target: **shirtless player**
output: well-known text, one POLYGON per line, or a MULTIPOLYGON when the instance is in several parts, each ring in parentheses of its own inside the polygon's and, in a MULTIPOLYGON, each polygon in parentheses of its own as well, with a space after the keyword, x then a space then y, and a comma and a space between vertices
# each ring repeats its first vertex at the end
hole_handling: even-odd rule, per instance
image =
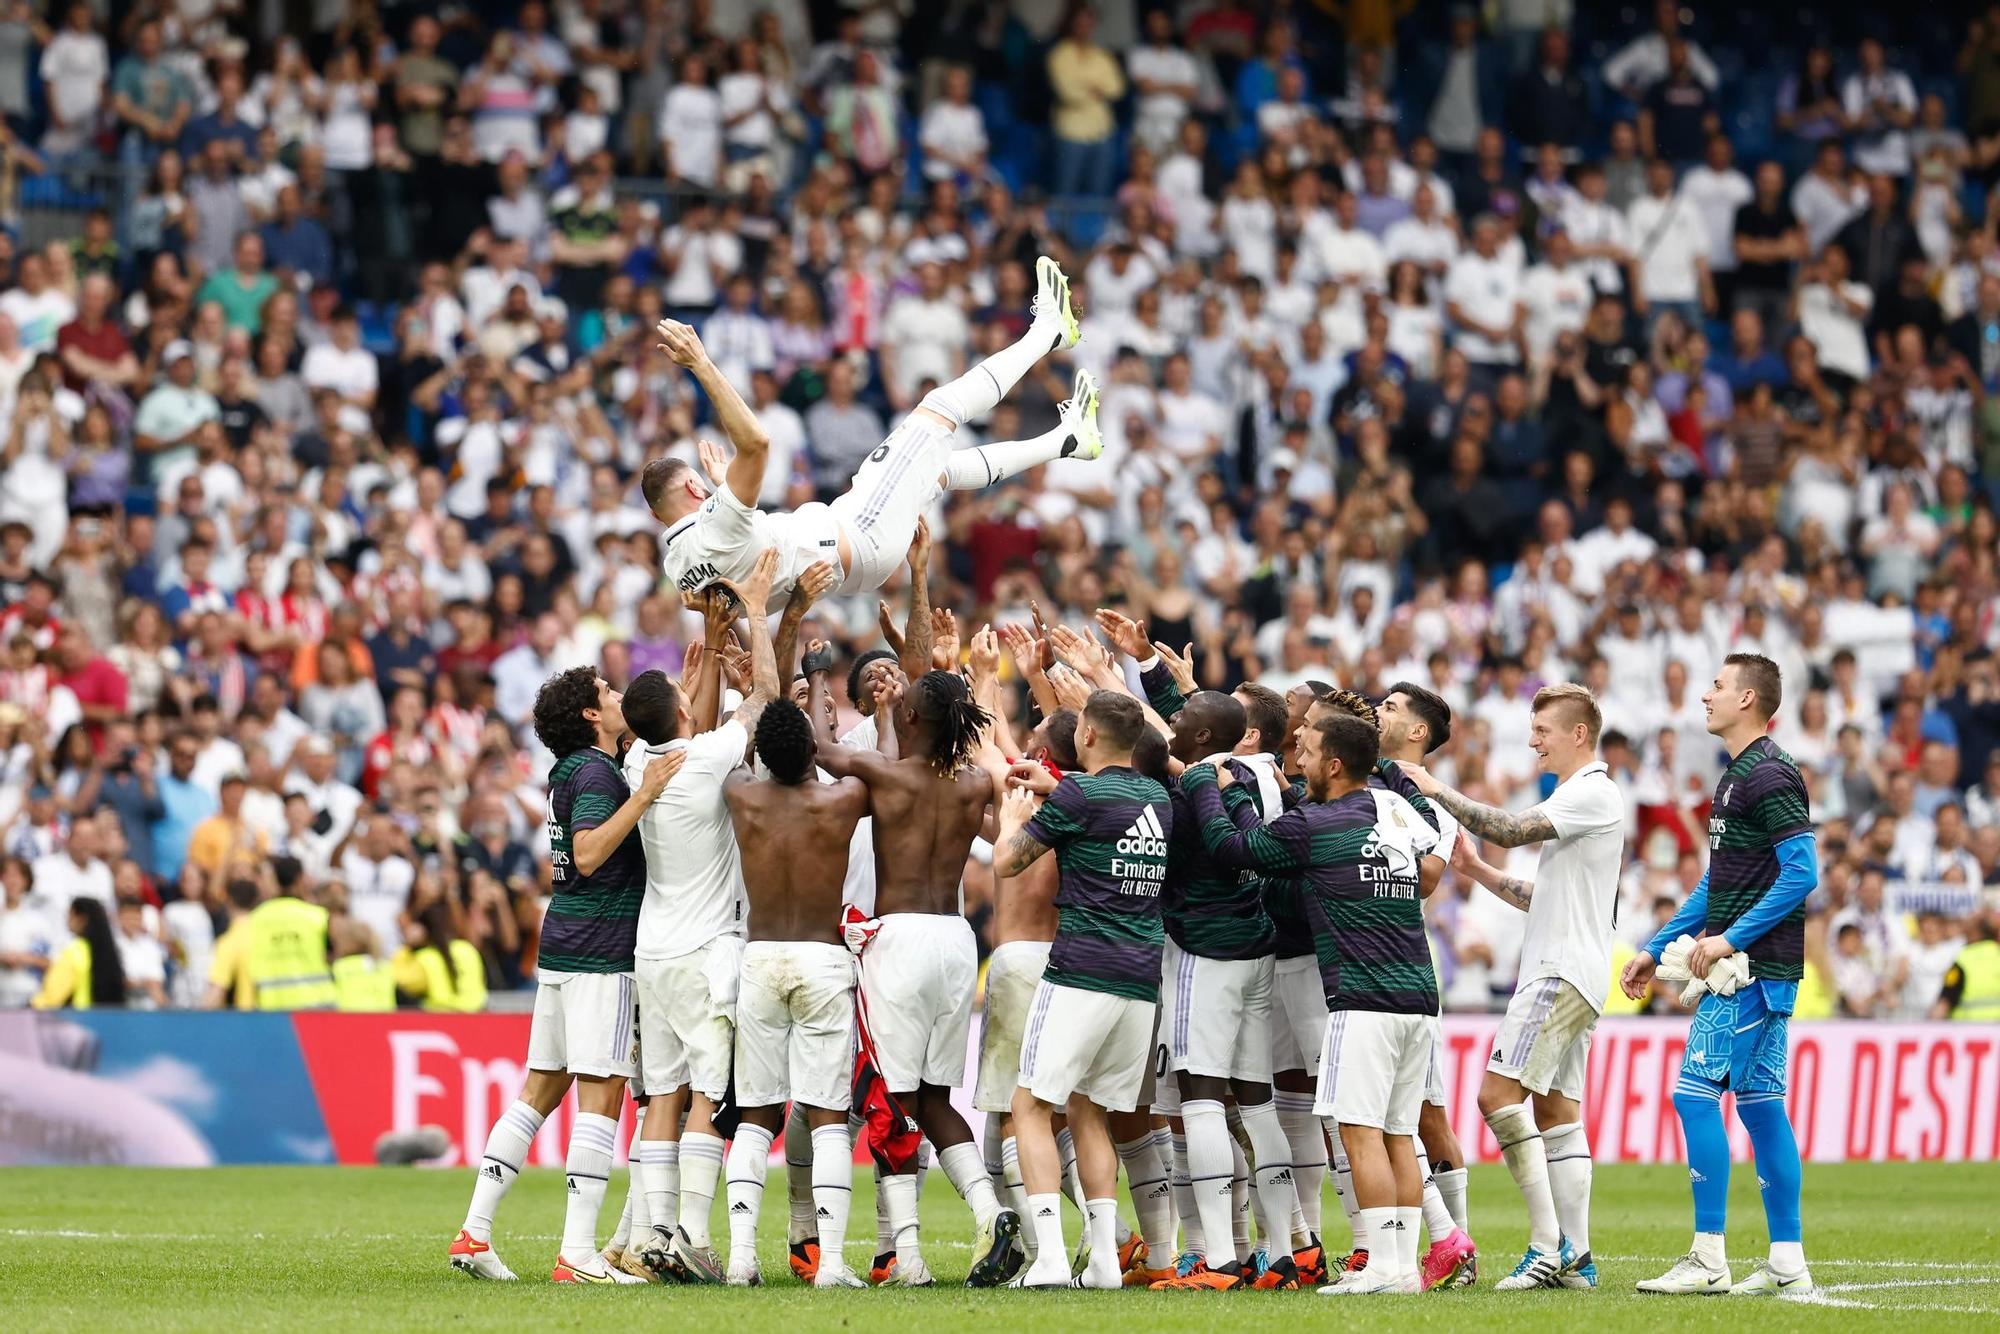
MULTIPOLYGON (((913 680, 906 691, 887 679, 876 697, 881 751, 841 746, 826 725, 827 668, 815 660, 807 712, 818 735, 819 763, 836 777, 857 776, 867 783, 875 820, 878 924, 861 951, 861 1011, 885 1086, 911 1114, 936 1148, 939 1164, 973 1211, 978 1231, 968 1285, 996 1287, 1020 1267, 1020 1215, 1000 1204, 968 1125, 950 1102, 950 1089, 961 1084, 978 959, 972 929, 963 917, 961 880, 965 861, 995 794, 992 775, 970 762, 988 715, 973 702, 962 677, 937 670, 918 675, 910 668, 928 662, 931 646, 928 617, 912 615, 903 662, 913 680)), ((898 1262, 885 1281, 900 1286, 925 1286, 934 1282, 919 1249, 917 1181, 912 1170, 882 1178, 898 1262)))
POLYGON ((844 595, 881 587, 895 573, 919 520, 943 489, 980 489, 1060 457, 1096 459, 1104 448, 1096 420, 1098 390, 1094 377, 1080 370, 1071 399, 1060 406, 1058 427, 1034 439, 955 449, 957 428, 985 416, 1050 352, 1076 346, 1081 328, 1069 306, 1068 280, 1054 259, 1038 259, 1033 321, 1021 339, 930 392, 861 465, 849 490, 830 504, 805 504, 789 514, 770 515, 757 508, 770 441, 748 406, 708 356, 693 328, 668 319, 657 326, 660 346, 676 363, 690 370, 707 395, 736 452, 731 460, 709 441, 699 447, 704 470, 724 483, 713 491, 685 460, 666 458, 650 462, 642 472, 641 490, 653 514, 668 526, 664 538, 666 575, 686 594, 719 579, 741 580, 760 550, 777 547, 782 559, 774 594, 784 596, 798 572, 816 560, 837 557, 844 595))
POLYGON ((755 732, 754 753, 770 778, 740 767, 725 783, 725 795, 740 853, 751 910, 737 1003, 735 1077, 742 1121, 729 1156, 730 1283, 757 1283, 756 1233, 770 1148, 789 1099, 801 1108, 812 1137, 811 1189, 820 1250, 813 1284, 819 1288, 865 1288, 843 1257, 851 1196, 852 1150, 848 1121, 854 1041, 855 963, 841 939, 840 916, 850 839, 869 806, 868 788, 858 779, 815 782, 815 735, 802 710, 786 699, 766 707, 755 732))

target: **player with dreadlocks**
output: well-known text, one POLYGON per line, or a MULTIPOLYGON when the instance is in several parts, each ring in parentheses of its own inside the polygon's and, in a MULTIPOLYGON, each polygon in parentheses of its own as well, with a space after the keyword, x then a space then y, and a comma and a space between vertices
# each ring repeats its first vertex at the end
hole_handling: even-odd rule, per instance
MULTIPOLYGON (((883 674, 876 684, 877 751, 843 746, 832 737, 825 708, 828 672, 817 643, 811 646, 807 715, 815 727, 819 764, 837 778, 859 777, 867 786, 875 820, 876 918, 853 920, 846 939, 861 957, 861 1017, 882 1082, 935 1146, 938 1162, 973 1212, 978 1231, 968 1286, 995 1286, 1011 1277, 1022 1261, 1019 1214, 1001 1206, 971 1130, 951 1103, 950 1090, 962 1082, 978 963, 973 931, 963 915, 961 876, 968 855, 996 793, 992 774, 971 762, 989 720, 960 675, 933 669, 904 686, 898 676, 883 674)), ((919 1248, 917 1183, 913 1161, 885 1164, 884 1190, 898 1260, 885 1282, 909 1287, 933 1283, 919 1248)), ((930 648, 914 616, 904 658, 906 667, 929 657, 930 648)))

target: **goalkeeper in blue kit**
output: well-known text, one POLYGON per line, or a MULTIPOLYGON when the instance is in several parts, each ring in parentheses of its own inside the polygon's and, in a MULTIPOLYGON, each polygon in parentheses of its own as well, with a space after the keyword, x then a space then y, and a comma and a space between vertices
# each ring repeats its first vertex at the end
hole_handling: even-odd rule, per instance
POLYGON ((1641 1293, 1800 1296, 1814 1291, 1801 1246, 1801 1158, 1785 1105, 1789 1021, 1803 971, 1805 902, 1817 883, 1817 859, 1805 785, 1795 762, 1765 734, 1781 700, 1780 670, 1768 657, 1732 653, 1703 697, 1709 732, 1725 744, 1732 758, 1715 791, 1709 826, 1710 867, 1685 904, 1625 969, 1620 984, 1636 1000, 1654 979, 1683 985, 1698 1002, 1673 1099, 1683 1127, 1695 1213, 1695 1237, 1690 1252, 1662 1276, 1637 1283, 1641 1293), (1746 1279, 1733 1284, 1723 1245, 1731 1154, 1720 1104, 1730 1090, 1751 1140, 1769 1231, 1769 1259, 1746 1279))

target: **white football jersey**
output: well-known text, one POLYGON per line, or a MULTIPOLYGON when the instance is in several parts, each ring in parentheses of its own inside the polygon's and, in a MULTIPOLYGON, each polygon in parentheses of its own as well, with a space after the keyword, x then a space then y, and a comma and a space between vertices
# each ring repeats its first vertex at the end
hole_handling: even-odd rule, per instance
POLYGON ((779 568, 770 592, 773 611, 788 597, 800 572, 818 560, 827 560, 843 576, 836 523, 826 506, 814 502, 789 513, 772 514, 745 505, 725 486, 662 535, 664 573, 681 593, 692 593, 719 579, 739 584, 748 577, 762 551, 775 546, 780 552, 779 568))
POLYGON ((748 905, 733 826, 724 795, 723 780, 744 761, 748 733, 733 719, 712 731, 654 746, 639 741, 628 750, 624 768, 627 783, 637 790, 649 761, 679 749, 687 753, 682 768, 638 821, 647 867, 647 885, 637 929, 636 957, 668 960, 691 952, 722 936, 744 937, 747 929, 748 905))
POLYGON ((1558 837, 1541 845, 1519 968, 1520 985, 1544 977, 1557 977, 1570 983, 1601 1013, 1607 996, 1611 972, 1611 943, 1623 861, 1625 808, 1622 795, 1604 763, 1596 760, 1580 769, 1529 812, 1547 815, 1558 837))

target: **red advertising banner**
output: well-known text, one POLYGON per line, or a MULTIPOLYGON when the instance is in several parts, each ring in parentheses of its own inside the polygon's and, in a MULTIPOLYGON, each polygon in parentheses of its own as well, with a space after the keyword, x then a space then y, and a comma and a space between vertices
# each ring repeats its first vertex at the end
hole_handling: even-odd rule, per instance
MULTIPOLYGON (((2000 1160, 2000 1026, 1883 1023, 1796 1023, 1792 1031, 1790 1109, 1806 1160, 2000 1160)), ((369 1163, 378 1136, 438 1124, 451 1138, 450 1166, 476 1158, 490 1126, 524 1080, 527 1015, 301 1014, 294 1016, 299 1044, 338 1162, 369 1163)), ((1685 1040, 1684 1021, 1613 1018, 1596 1029, 1584 1101, 1585 1123, 1597 1162, 1678 1162, 1685 1156, 1671 1097, 1685 1040)), ((1498 1149, 1476 1110, 1477 1087, 1498 1028, 1498 1016, 1447 1016, 1443 1060, 1452 1122, 1478 1161, 1498 1161, 1498 1149)), ((567 1106, 544 1126, 530 1161, 538 1165, 561 1165, 571 1111, 567 1106)), ((1747 1139, 1732 1115, 1728 1118, 1738 1158, 1748 1159, 1747 1139)), ((959 1098, 969 1116, 969 1082, 959 1098)))

